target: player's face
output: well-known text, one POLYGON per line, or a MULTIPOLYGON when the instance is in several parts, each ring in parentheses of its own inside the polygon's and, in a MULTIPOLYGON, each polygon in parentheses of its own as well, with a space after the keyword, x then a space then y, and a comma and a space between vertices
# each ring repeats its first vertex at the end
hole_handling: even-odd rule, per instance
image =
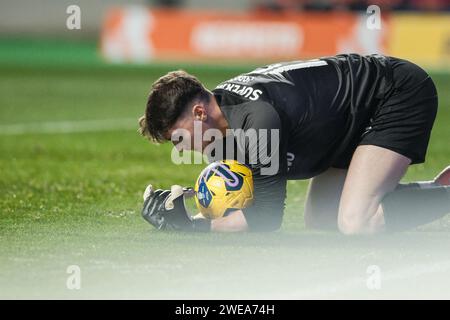
POLYGON ((202 110, 186 114, 181 117, 177 121, 173 127, 168 133, 167 139, 173 143, 178 152, 187 151, 196 151, 201 152, 212 142, 203 140, 205 131, 213 127, 212 121, 206 114, 206 110, 202 108, 202 110))

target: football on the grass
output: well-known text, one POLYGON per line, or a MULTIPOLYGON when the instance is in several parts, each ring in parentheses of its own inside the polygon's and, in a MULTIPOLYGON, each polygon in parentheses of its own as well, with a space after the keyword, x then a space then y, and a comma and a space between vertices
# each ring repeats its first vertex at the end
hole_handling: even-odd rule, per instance
POLYGON ((249 167, 234 160, 222 160, 209 164, 200 174, 195 185, 195 201, 198 208, 205 218, 213 219, 221 217, 225 215, 232 209, 242 209, 250 206, 253 202, 254 194, 252 172, 249 167))

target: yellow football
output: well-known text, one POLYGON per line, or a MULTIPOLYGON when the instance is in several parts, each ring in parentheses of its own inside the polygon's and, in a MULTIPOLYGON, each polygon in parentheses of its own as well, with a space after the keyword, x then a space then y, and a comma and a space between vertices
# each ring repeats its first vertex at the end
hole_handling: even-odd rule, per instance
POLYGON ((195 201, 199 210, 205 218, 213 219, 225 216, 229 209, 242 209, 250 206, 253 202, 254 194, 252 172, 250 168, 234 160, 223 160, 209 164, 200 174, 195 185, 195 201))

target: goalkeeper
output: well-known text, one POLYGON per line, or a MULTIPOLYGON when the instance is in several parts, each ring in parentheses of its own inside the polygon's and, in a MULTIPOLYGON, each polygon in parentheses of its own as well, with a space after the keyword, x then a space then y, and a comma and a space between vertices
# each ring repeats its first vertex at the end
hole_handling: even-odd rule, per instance
MULTIPOLYGON (((150 187, 145 191, 143 217, 157 228, 199 231, 271 231, 281 227, 285 201, 287 180, 311 179, 304 212, 305 223, 308 228, 337 229, 346 234, 372 234, 381 232, 406 230, 438 219, 450 212, 450 166, 443 170, 433 181, 405 184, 399 183, 410 165, 424 162, 438 104, 437 93, 433 81, 423 69, 408 61, 386 56, 349 54, 304 61, 296 61, 265 66, 222 83, 210 93, 194 76, 181 71, 171 72, 157 80, 152 86, 144 116, 140 119, 141 133, 155 142, 172 141, 179 151, 194 149, 203 152, 231 140, 236 153, 254 161, 245 162, 253 171, 255 204, 243 210, 236 210, 224 217, 212 220, 194 219, 186 213, 183 198, 192 191, 174 185, 171 190, 154 190, 150 187), (221 133, 222 139, 195 143, 195 135, 199 122, 201 138, 209 129, 221 133), (249 141, 246 132, 257 129, 259 133, 256 142, 249 141), (190 133, 190 137, 179 139, 180 130, 190 133)), ((211 153, 212 160, 218 160, 220 152, 211 153)))

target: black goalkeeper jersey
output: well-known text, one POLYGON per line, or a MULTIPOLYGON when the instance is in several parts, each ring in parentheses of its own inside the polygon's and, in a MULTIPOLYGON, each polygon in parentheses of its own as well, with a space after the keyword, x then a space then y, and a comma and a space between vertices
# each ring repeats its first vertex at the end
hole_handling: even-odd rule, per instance
POLYGON ((269 165, 263 160, 247 164, 252 168, 254 175, 255 197, 255 205, 243 211, 251 228, 260 229, 277 229, 281 223, 286 191, 286 179, 307 179, 319 174, 331 167, 344 167, 349 163, 349 158, 358 144, 374 112, 392 88, 392 71, 389 58, 381 55, 362 56, 354 54, 321 58, 314 60, 279 63, 266 66, 223 82, 214 89, 213 93, 231 129, 267 129, 267 136, 255 146, 244 139, 237 138, 238 148, 248 156, 252 154, 268 154, 277 156, 278 166, 276 173, 264 174, 260 172, 269 165), (268 132, 274 129, 278 130, 277 142, 268 132))

